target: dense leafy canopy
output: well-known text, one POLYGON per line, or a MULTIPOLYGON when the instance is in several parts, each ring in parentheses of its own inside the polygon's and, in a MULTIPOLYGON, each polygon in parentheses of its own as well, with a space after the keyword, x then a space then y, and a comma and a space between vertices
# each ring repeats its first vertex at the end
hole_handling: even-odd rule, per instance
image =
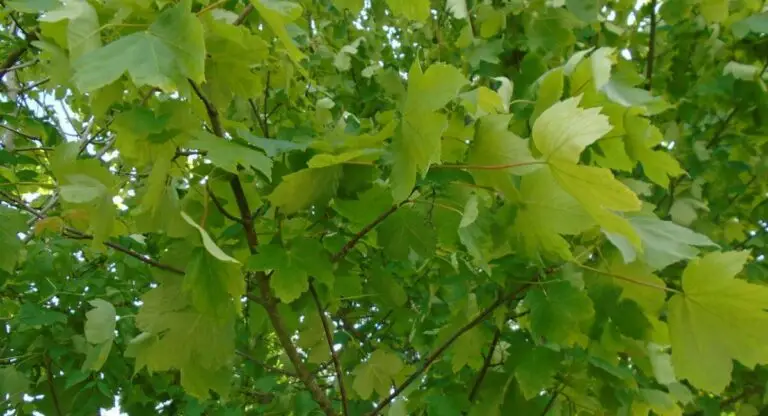
POLYGON ((0 0, 0 323, 0 410, 3 414, 92 415, 116 405, 126 414, 243 415, 607 415, 756 414, 768 406, 768 268, 764 261, 768 212, 768 8, 756 0, 545 1, 383 0, 0 0))

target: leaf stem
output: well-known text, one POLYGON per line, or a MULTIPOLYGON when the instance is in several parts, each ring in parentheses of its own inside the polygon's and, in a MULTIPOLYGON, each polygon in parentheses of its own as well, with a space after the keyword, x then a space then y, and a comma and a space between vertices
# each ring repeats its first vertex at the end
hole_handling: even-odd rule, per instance
POLYGON ((334 350, 333 338, 324 309, 320 302, 319 297, 313 283, 311 281, 308 285, 322 323, 327 343, 332 359, 337 376, 342 404, 343 415, 348 416, 349 414, 347 394, 344 382, 344 375, 338 355, 335 349, 334 350))
POLYGON ((683 293, 676 289, 664 286, 661 286, 654 284, 642 281, 629 277, 609 272, 581 264, 576 262, 571 262, 575 265, 580 268, 611 277, 624 281, 635 284, 652 288, 663 291, 674 293, 683 293))

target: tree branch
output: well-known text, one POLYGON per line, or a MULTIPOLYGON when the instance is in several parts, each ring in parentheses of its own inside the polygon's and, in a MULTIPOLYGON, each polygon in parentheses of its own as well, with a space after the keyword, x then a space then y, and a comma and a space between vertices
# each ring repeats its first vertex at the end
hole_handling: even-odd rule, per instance
POLYGON ((50 389, 52 402, 58 416, 65 416, 60 406, 54 383, 50 357, 48 355, 44 355, 44 362, 46 371, 46 375, 47 383, 50 389))
POLYGON ((238 16, 233 23, 233 25, 237 26, 241 25, 254 9, 254 7, 252 4, 248 4, 238 16))
POLYGON ((367 234, 403 205, 411 201, 409 199, 398 204, 392 205, 392 207, 383 213, 372 222, 367 225, 362 229, 351 239, 335 254, 331 258, 332 262, 337 262, 344 258, 353 247, 367 234))
MULTIPOLYGON (((335 416, 336 413, 331 402, 326 393, 322 390, 313 376, 304 364, 289 334, 277 307, 279 301, 272 295, 268 276, 263 272, 258 272, 254 274, 258 283, 260 295, 262 300, 261 304, 266 310, 271 323, 281 345, 296 371, 298 377, 305 385, 314 399, 326 415, 335 416)), ((258 245, 258 237, 253 227, 253 220, 247 199, 238 176, 233 174, 230 184, 233 191, 248 243, 250 252, 256 254, 258 245)), ((213 132, 223 140, 225 139, 218 112, 215 107, 195 84, 190 79, 190 84, 196 94, 204 104, 213 132)), ((249 280, 248 273, 245 278, 249 280)))
POLYGON ((210 196, 214 204, 221 214, 227 218, 235 222, 242 224, 244 222, 240 218, 233 215, 226 211, 219 200, 215 195, 210 188, 209 183, 206 183, 206 190, 210 196))
POLYGON ((652 88, 652 79, 654 66, 656 34, 656 27, 657 23, 656 18, 656 10, 657 0, 651 0, 650 9, 651 7, 650 18, 649 49, 648 51, 646 71, 646 88, 649 92, 652 88))
POLYGON ((387 406, 411 384, 416 380, 446 351, 459 337, 473 328, 483 321, 494 311, 499 307, 528 289, 533 284, 527 283, 520 286, 508 294, 501 296, 490 306, 483 311, 468 323, 462 327, 447 340, 425 358, 421 367, 413 373, 402 383, 386 398, 379 403, 369 416, 374 416, 378 414, 387 406))
POLYGON ((473 387, 470 393, 469 398, 470 403, 474 402, 474 401, 485 376, 492 362, 493 355, 496 347, 500 339, 501 331, 497 328, 490 346, 489 351, 485 359, 483 366, 473 387))
MULTIPOLYGON (((184 271, 173 266, 161 263, 144 254, 135 251, 113 242, 105 241, 104 245, 118 251, 135 258, 151 266, 177 274, 184 275, 184 271)), ((13 198, 1 190, 0 195, 5 201, 14 206, 33 215, 39 220, 46 218, 44 214, 24 203, 13 198)), ((65 237, 82 240, 92 240, 93 236, 84 233, 71 227, 65 226, 62 230, 65 237)))
POLYGON ((327 343, 332 359, 337 376, 342 404, 343 415, 348 416, 349 414, 347 395, 343 376, 344 374, 336 351, 333 344, 333 338, 324 309, 321 304, 317 293, 312 282, 309 283, 309 288, 315 304, 323 326, 327 343))

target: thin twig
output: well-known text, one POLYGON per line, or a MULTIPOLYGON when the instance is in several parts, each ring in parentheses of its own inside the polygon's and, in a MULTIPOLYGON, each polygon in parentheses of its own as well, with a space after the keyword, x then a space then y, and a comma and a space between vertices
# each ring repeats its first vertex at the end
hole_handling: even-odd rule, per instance
POLYGON ((333 338, 328 321, 316 290, 312 282, 309 285, 310 292, 312 296, 322 323, 328 347, 330 352, 337 376, 342 404, 342 411, 344 416, 348 416, 349 414, 348 403, 342 368, 338 355, 334 347, 333 338))
POLYGON ((211 128, 214 134, 220 137, 224 138, 224 131, 222 127, 218 112, 213 104, 203 93, 199 86, 196 85, 192 80, 188 80, 193 90, 198 97, 203 103, 205 108, 211 124, 211 128))
POLYGON ((44 362, 46 370, 46 375, 47 383, 50 389, 52 402, 58 416, 65 416, 60 406, 57 393, 55 387, 51 365, 51 360, 49 356, 45 354, 44 358, 44 362))
POLYGON ((254 9, 254 7, 252 4, 248 4, 243 10, 238 17, 234 20, 233 25, 238 26, 242 24, 248 16, 254 9))
POLYGON ((555 403, 557 398, 562 390, 562 387, 558 386, 553 393, 551 397, 544 408, 540 416, 544 416, 551 410, 555 403))
POLYGON ((520 294, 533 285, 525 284, 520 286, 507 295, 501 296, 490 306, 483 311, 468 323, 462 327, 435 350, 427 356, 420 368, 412 374, 402 383, 386 398, 379 403, 369 416, 374 416, 378 414, 387 406, 411 384, 421 376, 459 337, 473 328, 484 320, 499 307, 520 294))
POLYGON ((227 218, 238 223, 242 224, 242 220, 240 218, 233 215, 226 211, 219 200, 210 188, 208 181, 206 184, 206 190, 210 196, 214 204, 221 214, 227 218))
POLYGON ((613 273, 588 266, 581 264, 577 262, 571 262, 576 266, 581 268, 587 270, 600 274, 618 279, 626 282, 659 290, 674 293, 680 293, 680 291, 676 289, 664 286, 660 286, 655 284, 646 282, 625 276, 613 273))
POLYGON ((657 23, 656 18, 656 10, 657 0, 651 0, 650 8, 651 8, 650 20, 649 47, 647 58, 646 75, 646 88, 649 92, 652 88, 652 79, 654 66, 656 35, 656 27, 657 23))
POLYGON ((251 361, 269 371, 274 372, 288 377, 299 378, 296 374, 290 372, 284 369, 276 367, 269 365, 242 351, 236 350, 236 354, 250 361, 251 361))
POLYGON ((490 346, 488 353, 485 358, 483 366, 472 389, 470 393, 469 398, 470 403, 474 402, 474 401, 485 376, 487 372, 491 365, 494 352, 500 339, 501 331, 497 328, 494 333, 493 339, 490 346))
POLYGON ((392 207, 383 213, 372 222, 367 225, 362 229, 339 250, 336 254, 332 256, 332 262, 337 262, 344 258, 353 247, 367 234, 374 228, 397 210, 401 206, 411 201, 407 200, 398 204, 392 205, 392 207))

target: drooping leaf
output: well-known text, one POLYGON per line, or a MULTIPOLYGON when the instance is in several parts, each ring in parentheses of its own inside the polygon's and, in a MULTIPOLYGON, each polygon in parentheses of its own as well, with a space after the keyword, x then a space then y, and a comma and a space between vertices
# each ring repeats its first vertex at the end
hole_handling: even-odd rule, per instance
POLYGON ((221 261, 235 263, 240 263, 238 260, 228 255, 222 250, 216 244, 204 228, 199 225, 186 213, 182 212, 181 215, 186 222, 197 229, 200 233, 201 239, 205 248, 212 256, 221 261))
POLYGON ((189 295, 190 300, 197 310, 210 316, 220 316, 229 317, 232 311, 240 312, 241 299, 245 292, 245 280, 240 273, 240 267, 230 261, 221 261, 206 248, 206 252, 198 248, 193 254, 193 259, 187 264, 183 288, 189 295))

